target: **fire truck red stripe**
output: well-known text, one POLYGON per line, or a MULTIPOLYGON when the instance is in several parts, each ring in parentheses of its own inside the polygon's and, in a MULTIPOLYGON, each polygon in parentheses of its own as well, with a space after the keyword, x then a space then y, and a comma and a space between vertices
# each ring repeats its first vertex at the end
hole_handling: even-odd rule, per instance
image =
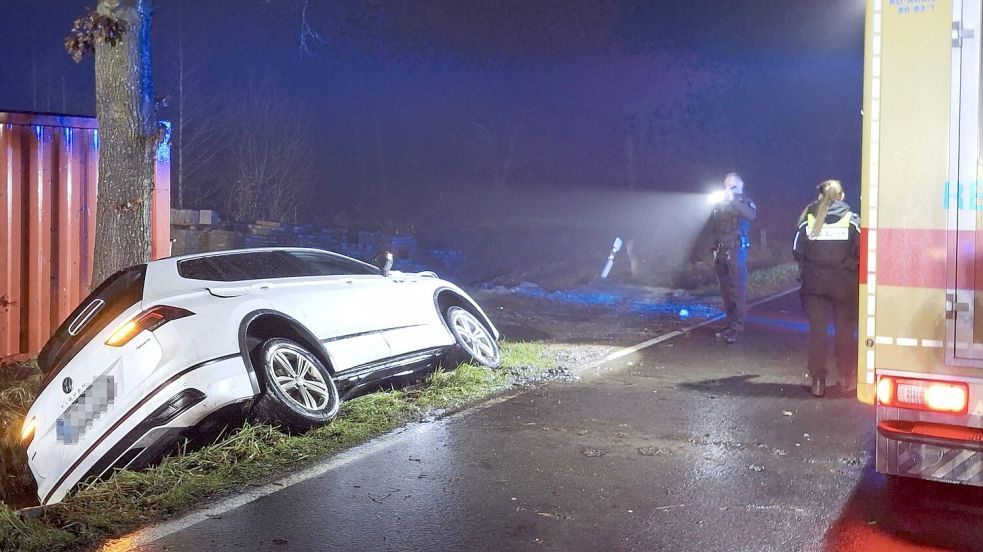
MULTIPOLYGON (((983 255, 977 256, 973 253, 978 249, 983 251, 983 231, 976 232, 968 231, 958 233, 959 245, 957 263, 959 271, 947 276, 948 237, 956 237, 953 232, 945 230, 876 228, 876 256, 875 275, 877 285, 884 285, 919 288, 940 289, 953 288, 983 290, 983 278, 978 283, 974 276, 975 270, 983 268, 983 255), (949 281, 953 276, 956 281, 949 281)), ((870 230, 864 228, 861 233, 861 283, 867 283, 869 262, 867 248, 870 230)))

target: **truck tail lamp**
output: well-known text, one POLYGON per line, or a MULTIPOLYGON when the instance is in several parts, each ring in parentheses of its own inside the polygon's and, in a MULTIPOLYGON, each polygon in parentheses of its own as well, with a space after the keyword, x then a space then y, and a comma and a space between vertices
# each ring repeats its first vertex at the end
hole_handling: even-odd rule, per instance
POLYGON ((191 311, 181 308, 162 305, 151 308, 139 314, 116 330, 105 343, 110 346, 121 347, 144 330, 153 331, 170 321, 193 315, 191 311))
POLYGON ((968 385, 960 382, 939 381, 888 376, 878 376, 877 387, 877 405, 956 414, 965 414, 968 409, 968 385))

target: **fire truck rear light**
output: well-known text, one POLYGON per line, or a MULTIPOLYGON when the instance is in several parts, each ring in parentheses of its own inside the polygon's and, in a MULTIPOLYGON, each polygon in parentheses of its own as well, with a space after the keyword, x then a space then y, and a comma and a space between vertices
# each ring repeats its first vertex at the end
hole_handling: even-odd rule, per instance
POLYGON ((961 384, 952 384, 934 383, 929 385, 925 393, 925 403, 931 410, 938 411, 964 413, 968 405, 968 394, 966 386, 961 384))
POLYGON ((965 383, 936 381, 882 376, 878 379, 877 388, 878 405, 957 414, 966 414, 968 407, 968 387, 965 383))
POLYGON ((893 402, 894 392, 894 382, 893 378, 887 377, 882 377, 878 380, 877 387, 877 399, 879 404, 885 405, 889 405, 893 402))

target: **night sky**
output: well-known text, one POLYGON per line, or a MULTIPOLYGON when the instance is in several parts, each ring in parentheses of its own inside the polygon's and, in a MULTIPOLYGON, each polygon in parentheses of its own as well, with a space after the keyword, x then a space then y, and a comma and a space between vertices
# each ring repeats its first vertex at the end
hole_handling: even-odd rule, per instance
MULTIPOLYGON (((807 201, 822 178, 842 178, 855 202, 859 180, 862 85, 863 0, 607 1, 475 1, 367 2, 309 0, 306 11, 309 30, 304 45, 301 0, 158 0, 154 19, 155 93, 168 99, 162 118, 176 120, 177 51, 185 52, 185 110, 194 115, 185 128, 208 127, 209 161, 186 179, 186 206, 222 208, 220 195, 202 199, 200 189, 222 188, 234 162, 234 128, 263 128, 269 120, 286 118, 312 151, 311 187, 322 202, 309 203, 302 219, 330 215, 376 200, 385 188, 389 207, 493 186, 497 171, 507 190, 597 188, 609 190, 702 191, 728 171, 740 171, 764 210, 777 211, 807 201), (258 117, 249 117, 249 98, 270 98, 275 105, 258 117)), ((68 28, 95 0, 0 0, 0 109, 94 114, 92 62, 73 63, 61 46, 68 28)))

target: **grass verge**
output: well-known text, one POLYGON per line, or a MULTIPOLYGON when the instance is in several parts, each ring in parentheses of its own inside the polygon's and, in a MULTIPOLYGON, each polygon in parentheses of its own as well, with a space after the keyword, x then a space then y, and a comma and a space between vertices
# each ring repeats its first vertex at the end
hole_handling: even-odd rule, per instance
POLYGON ((379 391, 347 401, 332 423, 302 435, 289 436, 272 427, 264 425, 246 425, 210 446, 167 458, 158 466, 141 472, 119 471, 109 480, 83 486, 63 503, 50 507, 40 519, 20 520, 9 507, 0 502, 0 550, 66 550, 89 546, 190 508, 204 499, 233 491, 240 487, 351 447, 409 422, 483 398, 550 370, 554 364, 546 358, 544 346, 528 343, 505 343, 503 347, 503 367, 495 371, 465 364, 452 371, 439 371, 430 376, 424 386, 406 391, 379 391))
MULTIPOLYGON (((763 298, 790 289, 799 285, 797 280, 798 274, 798 267, 796 263, 783 263, 750 271, 748 275, 748 298, 763 298)), ((693 289, 692 294, 699 296, 720 294, 718 283, 714 281, 693 289)))
POLYGON ((29 492, 32 479, 25 457, 20 447, 20 433, 24 416, 34 398, 41 379, 41 373, 34 361, 20 363, 13 363, 0 366, 0 501, 16 499, 29 492))
POLYGON ((778 265, 753 271, 748 276, 748 294, 753 297, 764 297, 790 289, 798 285, 798 265, 794 263, 783 263, 778 265))

